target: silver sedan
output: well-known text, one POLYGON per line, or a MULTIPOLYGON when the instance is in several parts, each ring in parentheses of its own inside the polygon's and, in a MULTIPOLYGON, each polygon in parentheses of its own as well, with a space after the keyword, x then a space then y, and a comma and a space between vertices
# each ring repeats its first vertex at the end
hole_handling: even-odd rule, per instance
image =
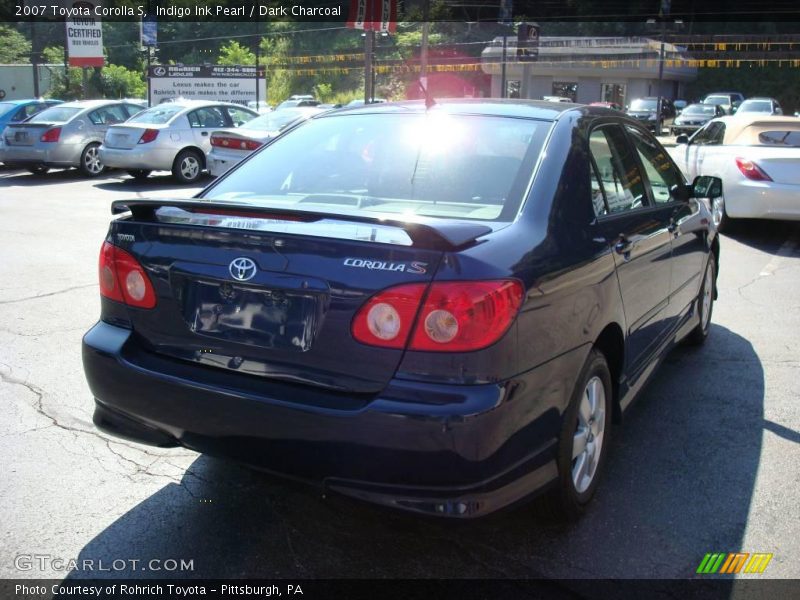
POLYGON ((24 122, 7 126, 2 135, 3 143, 0 147, 0 160, 8 166, 24 168, 38 174, 47 172, 51 168, 69 168, 76 167, 86 176, 96 176, 103 172, 105 166, 98 156, 98 150, 108 127, 124 121, 143 110, 144 106, 125 101, 98 100, 63 103, 40 112, 24 122))
POLYGON ((219 128, 239 126, 259 115, 254 111, 238 104, 187 100, 178 100, 149 108, 123 124, 109 128, 100 151, 100 159, 108 166, 127 170, 130 175, 136 178, 145 178, 154 170, 170 170, 179 183, 193 183, 197 181, 206 167, 206 155, 210 148, 210 133, 219 128))

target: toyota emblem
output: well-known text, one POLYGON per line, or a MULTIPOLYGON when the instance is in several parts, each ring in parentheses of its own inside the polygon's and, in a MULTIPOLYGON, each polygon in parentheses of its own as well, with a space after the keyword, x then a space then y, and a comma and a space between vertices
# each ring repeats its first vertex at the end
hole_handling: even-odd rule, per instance
POLYGON ((232 261, 229 266, 229 272, 233 278, 239 281, 246 281, 251 279, 255 276, 257 268, 254 261, 245 257, 239 257, 232 261))

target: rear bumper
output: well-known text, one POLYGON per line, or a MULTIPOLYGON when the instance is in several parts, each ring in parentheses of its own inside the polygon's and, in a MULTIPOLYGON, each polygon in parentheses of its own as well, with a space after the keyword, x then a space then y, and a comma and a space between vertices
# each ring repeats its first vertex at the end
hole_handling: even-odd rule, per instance
POLYGON ((144 144, 130 149, 109 148, 102 144, 99 150, 99 156, 102 163, 107 166, 113 168, 137 170, 171 170, 177 151, 173 149, 164 149, 144 144))
POLYGON ((31 166, 44 165, 54 167, 73 167, 79 165, 83 147, 78 145, 57 143, 41 143, 37 142, 30 146, 18 146, 3 144, 0 148, 0 162, 10 165, 31 166))
POLYGON ((244 156, 236 156, 219 153, 212 151, 206 156, 207 168, 210 175, 216 177, 220 176, 243 160, 244 156))
POLYGON ((773 182, 748 181, 737 182, 724 186, 724 190, 726 211, 729 216, 735 218, 746 218, 792 220, 800 220, 800 185, 792 184, 781 184, 773 182))
MULTIPOLYGON (((179 445, 205 453, 231 458, 275 473, 303 479, 353 497, 415 512, 461 518, 479 517, 524 499, 556 479, 555 451, 562 407, 516 394, 538 383, 544 391, 556 365, 533 370, 520 381, 471 386, 430 384, 392 380, 382 392, 346 409, 337 408, 337 394, 331 393, 326 401, 316 389, 314 405, 307 402, 308 390, 302 386, 258 381, 257 386, 237 387, 234 382, 246 377, 163 358, 142 352, 130 331, 101 322, 86 334, 83 343, 84 370, 96 401, 95 424, 108 433, 143 443, 164 446, 179 445), (220 378, 229 378, 230 384, 222 384, 220 378)), ((534 398, 551 398, 543 393, 534 398)))

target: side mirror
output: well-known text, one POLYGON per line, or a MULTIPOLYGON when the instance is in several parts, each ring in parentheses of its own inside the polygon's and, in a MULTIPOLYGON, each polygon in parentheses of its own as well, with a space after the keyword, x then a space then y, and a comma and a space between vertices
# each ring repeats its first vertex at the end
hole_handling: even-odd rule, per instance
POLYGON ((691 197, 696 198, 707 198, 711 199, 721 197, 722 195, 722 181, 720 178, 711 176, 697 176, 694 180, 691 186, 691 197))
POLYGON ((681 144, 688 144, 689 142, 689 137, 685 134, 681 134, 676 137, 675 143, 680 145, 681 144))

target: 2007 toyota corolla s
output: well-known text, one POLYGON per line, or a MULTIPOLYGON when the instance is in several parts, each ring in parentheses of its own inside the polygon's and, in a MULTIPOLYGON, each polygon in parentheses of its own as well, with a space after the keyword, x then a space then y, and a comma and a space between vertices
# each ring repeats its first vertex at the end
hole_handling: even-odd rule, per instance
POLYGON ((701 178, 689 186, 659 143, 634 121, 610 109, 538 102, 442 101, 428 107, 421 103, 383 104, 329 113, 294 127, 190 200, 138 200, 114 202, 113 210, 122 216, 112 222, 100 256, 101 320, 84 337, 82 362, 96 403, 95 425, 117 436, 160 446, 182 446, 324 485, 327 489, 407 510, 453 517, 481 516, 545 490, 566 516, 578 516, 594 494, 608 449, 611 424, 636 396, 668 350, 684 337, 700 344, 708 335, 720 249, 705 199, 721 192, 719 179, 701 178))

